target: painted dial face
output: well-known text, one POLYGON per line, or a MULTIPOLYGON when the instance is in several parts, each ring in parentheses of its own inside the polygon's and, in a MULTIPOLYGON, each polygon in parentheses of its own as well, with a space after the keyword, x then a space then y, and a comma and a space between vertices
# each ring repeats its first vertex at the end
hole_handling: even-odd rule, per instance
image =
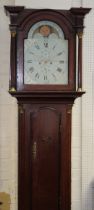
POLYGON ((68 40, 64 40, 64 34, 60 27, 55 23, 50 21, 40 21, 32 26, 28 34, 28 38, 24 40, 24 84, 62 84, 67 85, 68 83, 68 40))

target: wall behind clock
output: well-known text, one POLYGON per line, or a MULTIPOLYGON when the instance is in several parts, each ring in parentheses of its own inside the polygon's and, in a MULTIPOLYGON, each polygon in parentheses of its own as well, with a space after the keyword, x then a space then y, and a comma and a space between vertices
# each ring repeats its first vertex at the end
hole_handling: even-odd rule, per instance
POLYGON ((0 0, 0 202, 2 197, 2 192, 7 193, 10 197, 11 201, 10 208, 12 210, 17 210, 17 104, 16 99, 13 98, 8 94, 9 68, 10 33, 8 27, 9 21, 4 12, 3 5, 23 5, 27 7, 36 8, 45 8, 68 9, 71 7, 77 7, 81 6, 86 7, 91 7, 93 8, 90 14, 86 16, 85 23, 85 31, 83 45, 83 78, 84 88, 86 91, 86 95, 83 96, 82 99, 77 99, 73 108, 72 129, 72 210, 94 210, 94 107, 93 103, 94 99, 94 0, 57 0, 53 1, 49 0, 46 1, 42 0, 25 0, 21 1, 17 0, 0 0))
POLYGON ((1 210, 9 210, 9 204, 11 201, 10 207, 12 210, 16 210, 17 208, 17 195, 16 191, 17 187, 17 139, 17 104, 15 99, 11 97, 8 93, 9 79, 9 70, 10 66, 9 62, 10 58, 10 38, 9 25, 9 21, 8 17, 6 17, 3 6, 7 4, 8 5, 14 5, 14 0, 0 0, 0 201, 5 203, 1 206, 0 207, 1 210))

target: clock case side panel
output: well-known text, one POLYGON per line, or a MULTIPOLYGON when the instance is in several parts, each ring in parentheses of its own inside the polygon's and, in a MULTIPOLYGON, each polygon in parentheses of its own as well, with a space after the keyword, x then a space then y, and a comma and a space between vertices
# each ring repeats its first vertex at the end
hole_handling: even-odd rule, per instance
POLYGON ((19 112, 18 113, 18 208, 19 210, 21 209, 26 210, 27 208, 29 209, 31 205, 30 192, 29 194, 30 180, 30 172, 29 174, 30 166, 30 160, 28 150, 29 149, 28 146, 29 146, 27 142, 28 131, 26 129, 27 122, 26 115, 26 111, 23 107, 25 106, 22 104, 21 103, 18 107, 19 112))
POLYGON ((17 87, 18 91, 40 91, 45 90, 43 91, 48 91, 71 90, 75 90, 76 80, 75 66, 76 66, 75 62, 76 58, 75 59, 76 49, 76 37, 74 27, 73 29, 72 24, 70 24, 66 17, 68 15, 62 14, 58 11, 48 10, 36 10, 27 17, 21 26, 20 30, 19 30, 17 46, 17 58, 18 62, 17 67, 18 74, 17 83, 17 87), (54 22, 59 25, 64 32, 65 39, 69 40, 68 41, 68 85, 28 85, 24 84, 24 39, 26 39, 28 35, 28 33, 32 25, 33 25, 37 22, 41 21, 44 20, 49 20, 54 22))
POLYGON ((4 7, 7 17, 8 15, 10 19, 10 23, 9 27, 11 35, 10 44, 10 70, 9 85, 9 91, 15 92, 17 89, 17 34, 18 28, 17 28, 19 24, 19 19, 18 21, 19 17, 18 19, 20 13, 24 10, 24 7, 22 6, 18 7, 20 6, 13 7, 15 6, 4 6, 4 7))

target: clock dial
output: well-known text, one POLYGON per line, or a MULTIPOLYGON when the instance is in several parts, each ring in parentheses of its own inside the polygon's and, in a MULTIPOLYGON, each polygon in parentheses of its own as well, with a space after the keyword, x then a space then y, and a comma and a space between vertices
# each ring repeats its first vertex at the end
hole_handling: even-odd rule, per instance
POLYGON ((24 42, 24 83, 27 84, 64 84, 64 85, 68 84, 68 40, 66 40, 65 41, 63 32, 61 29, 56 23, 48 21, 41 21, 32 26, 32 27, 29 32, 28 37, 24 42))

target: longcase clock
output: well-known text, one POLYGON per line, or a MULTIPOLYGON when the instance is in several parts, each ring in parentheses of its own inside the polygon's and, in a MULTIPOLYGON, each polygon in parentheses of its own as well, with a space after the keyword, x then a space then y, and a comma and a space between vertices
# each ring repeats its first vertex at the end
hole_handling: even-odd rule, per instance
POLYGON ((85 15, 91 10, 88 8, 72 8, 69 10, 57 10, 43 9, 39 10, 33 9, 26 9, 23 7, 16 7, 5 6, 5 10, 10 17, 11 47, 10 66, 10 82, 9 93, 13 96, 17 98, 19 111, 18 115, 19 117, 18 150, 18 210, 71 210, 71 111, 75 99, 83 95, 82 86, 82 40, 84 24, 83 23, 85 15))

